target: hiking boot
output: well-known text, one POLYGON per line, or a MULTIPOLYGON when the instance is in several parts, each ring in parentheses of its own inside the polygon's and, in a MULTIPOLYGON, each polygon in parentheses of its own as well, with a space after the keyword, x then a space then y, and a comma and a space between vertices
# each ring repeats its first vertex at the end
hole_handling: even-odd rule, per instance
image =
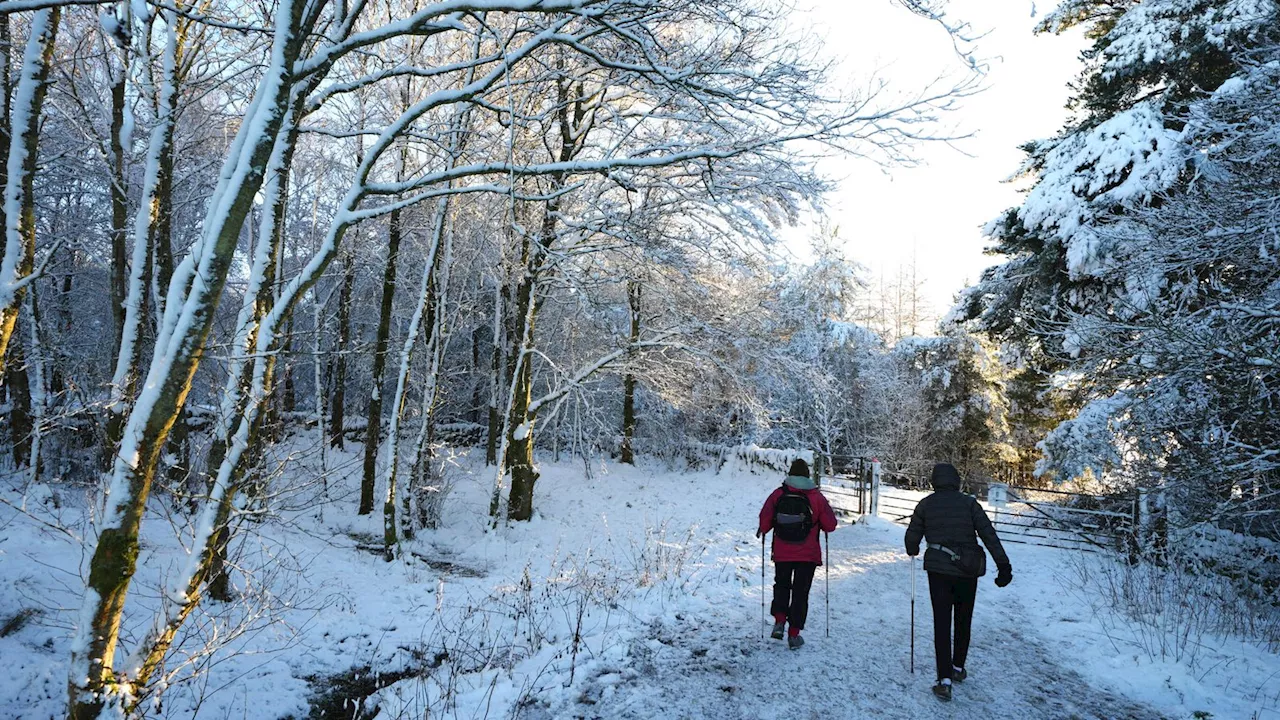
POLYGON ((966 680, 967 676, 967 671, 963 668, 957 668, 953 667, 953 673, 952 678, 953 682, 962 682, 966 680))
POLYGON ((938 699, 944 702, 949 702, 952 698, 952 687, 950 683, 945 683, 941 681, 932 686, 932 692, 938 699))
POLYGON ((776 639, 780 640, 784 638, 785 630, 785 623, 776 623, 773 627, 771 634, 772 639, 776 639))
POLYGON ((790 650, 798 650, 804 643, 804 639, 798 635, 793 635, 788 637, 788 646, 790 650))

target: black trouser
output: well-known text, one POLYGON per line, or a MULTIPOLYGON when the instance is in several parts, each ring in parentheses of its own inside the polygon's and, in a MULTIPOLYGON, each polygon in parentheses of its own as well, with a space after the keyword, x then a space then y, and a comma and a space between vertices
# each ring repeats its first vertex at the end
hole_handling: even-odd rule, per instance
POLYGON ((971 624, 974 609, 978 578, 960 577, 928 572, 930 594, 934 619, 934 641, 939 680, 952 678, 954 667, 964 667, 970 640, 971 624), (954 646, 953 650, 951 629, 953 608, 955 624, 954 646))
POLYGON ((790 627, 797 630, 803 630, 807 615, 809 594, 817 564, 812 562, 776 562, 773 599, 770 613, 775 616, 785 614, 790 627))

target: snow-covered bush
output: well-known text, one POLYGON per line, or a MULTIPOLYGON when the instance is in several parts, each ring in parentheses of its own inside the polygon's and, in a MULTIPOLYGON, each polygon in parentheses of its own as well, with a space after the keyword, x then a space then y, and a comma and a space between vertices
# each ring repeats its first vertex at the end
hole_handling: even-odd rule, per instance
POLYGON ((527 567, 518 582, 498 587, 488 595, 471 599, 464 617, 449 624, 433 623, 420 643, 407 649, 404 678, 377 692, 365 705, 366 710, 378 708, 378 719, 406 720, 446 713, 455 708, 486 706, 485 695, 493 692, 497 677, 522 664, 539 668, 502 701, 520 709, 553 686, 570 686, 586 657, 599 658, 631 635, 617 632, 644 606, 684 597, 697 589, 704 569, 700 564, 707 545, 692 528, 673 534, 666 520, 630 539, 621 559, 611 559, 589 547, 575 553, 555 557, 545 575, 537 576, 527 567))
POLYGON ((707 548, 706 540, 696 537, 696 527, 690 527, 680 536, 671 538, 668 520, 653 527, 646 526, 642 537, 638 539, 632 538, 627 556, 630 562, 629 570, 640 587, 659 586, 671 591, 688 594, 696 589, 696 574, 690 571, 702 560, 707 548))
POLYGON ((1270 652, 1280 652, 1280 544, 1230 532, 1202 523, 1186 529, 1171 529, 1165 546, 1147 549, 1137 561, 1122 555, 1080 555, 1074 558, 1075 584, 1092 604, 1113 642, 1136 646, 1151 660, 1182 662, 1199 672, 1204 650, 1214 641, 1246 640, 1270 652))

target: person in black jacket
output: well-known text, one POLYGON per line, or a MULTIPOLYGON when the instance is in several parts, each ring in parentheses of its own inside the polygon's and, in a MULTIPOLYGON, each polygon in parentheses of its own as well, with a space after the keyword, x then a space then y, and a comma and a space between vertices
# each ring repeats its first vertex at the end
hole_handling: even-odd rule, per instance
POLYGON ((960 492, 960 478, 953 464, 941 463, 934 466, 931 479, 935 492, 921 500, 916 507, 905 535, 906 552, 913 557, 919 553, 922 539, 927 542, 923 568, 927 571, 934 622, 934 636, 938 680, 932 691, 942 700, 951 700, 952 681, 963 681, 968 676, 965 667, 978 580, 986 571, 986 557, 977 541, 979 537, 992 555, 998 570, 995 585, 1006 587, 1012 580, 1011 564, 987 515, 975 498, 960 492), (954 649, 951 634, 952 613, 955 620, 954 649))

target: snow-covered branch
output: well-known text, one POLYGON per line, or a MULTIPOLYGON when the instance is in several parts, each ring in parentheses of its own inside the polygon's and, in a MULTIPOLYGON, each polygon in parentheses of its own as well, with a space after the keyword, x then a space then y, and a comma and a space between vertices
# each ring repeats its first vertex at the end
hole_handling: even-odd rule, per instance
POLYGON ((633 343, 602 356, 578 370, 572 377, 563 381, 553 390, 529 403, 529 414, 534 417, 542 407, 555 402, 581 386, 587 380, 598 373, 611 367, 622 360, 644 350, 662 348, 683 348, 682 344, 669 341, 669 338, 679 335, 675 330, 659 334, 651 339, 633 343))

